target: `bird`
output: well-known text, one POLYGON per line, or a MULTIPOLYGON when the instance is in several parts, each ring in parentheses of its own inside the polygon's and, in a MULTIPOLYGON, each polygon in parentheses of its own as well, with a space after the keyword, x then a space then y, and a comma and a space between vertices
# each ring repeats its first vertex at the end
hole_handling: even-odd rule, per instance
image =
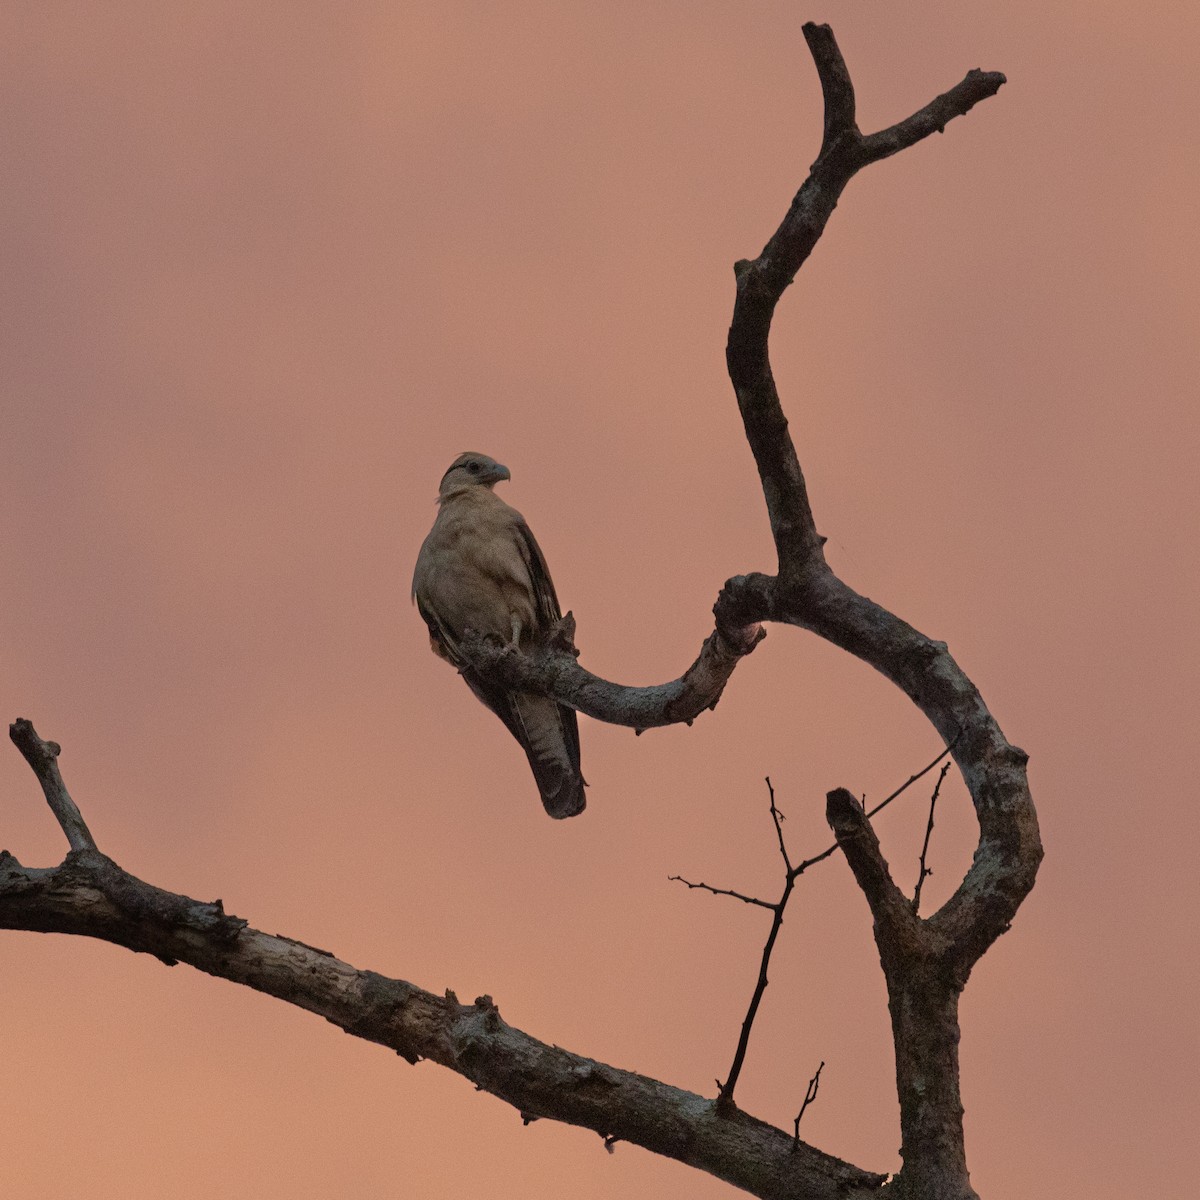
POLYGON ((461 640, 468 631, 528 651, 562 618, 558 599, 543 554, 523 516, 494 493, 495 484, 512 479, 509 469, 483 453, 463 452, 452 462, 440 481, 437 516, 417 555, 411 594, 429 630, 432 651, 456 667, 476 696, 501 719, 527 755, 546 813, 555 819, 581 814, 586 806, 576 711, 542 695, 509 689, 483 678, 461 654, 461 640))

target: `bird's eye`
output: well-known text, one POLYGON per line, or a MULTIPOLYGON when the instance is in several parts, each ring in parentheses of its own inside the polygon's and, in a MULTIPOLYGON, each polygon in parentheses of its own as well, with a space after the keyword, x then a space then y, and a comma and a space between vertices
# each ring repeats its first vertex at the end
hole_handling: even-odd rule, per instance
POLYGON ((467 464, 467 469, 473 474, 477 474, 481 468, 481 464, 477 462, 471 462, 467 464))

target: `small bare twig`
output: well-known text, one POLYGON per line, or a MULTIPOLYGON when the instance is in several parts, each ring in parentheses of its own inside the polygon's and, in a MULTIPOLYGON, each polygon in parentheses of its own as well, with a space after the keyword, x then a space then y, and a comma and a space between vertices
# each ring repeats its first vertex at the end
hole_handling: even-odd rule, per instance
POLYGON ((733 897, 745 903, 768 909, 773 913, 772 924, 763 949, 758 977, 742 1026, 730 1071, 725 1081, 718 1080, 718 1111, 728 1113, 735 1110, 733 1094, 745 1060, 752 1026, 768 982, 768 969, 771 956, 795 881, 782 830, 783 815, 776 805, 773 786, 768 776, 766 780, 770 799, 770 813, 785 866, 785 886, 779 901, 773 904, 730 889, 717 888, 705 883, 693 883, 679 876, 670 876, 669 880, 682 882, 689 888, 705 890, 713 894, 733 897))
MULTIPOLYGON (((951 754, 961 735, 961 731, 935 759, 909 778, 882 801, 867 812, 864 808, 868 820, 897 798, 911 786, 951 754)), ((837 842, 821 853, 798 864, 791 872, 794 876, 799 876, 812 866, 830 857, 837 849, 837 842)))
POLYGON ((818 1091, 821 1072, 825 1064, 823 1059, 807 1085, 806 1092, 801 1108, 794 1121, 794 1139, 793 1148, 798 1150, 800 1145, 799 1130, 801 1120, 808 1105, 816 1099, 818 1091))
POLYGON ((745 903, 769 909, 773 911, 778 905, 732 890, 718 888, 703 882, 692 882, 678 875, 668 876, 668 881, 677 881, 682 883, 690 889, 704 890, 716 895, 722 895, 735 898, 745 903))
MULTIPOLYGON (((787 850, 782 828, 784 815, 778 808, 771 779, 765 779, 769 794, 769 809, 785 868, 785 883, 780 899, 773 903, 731 889, 719 888, 703 882, 693 882, 677 875, 669 876, 669 880, 681 882, 690 889, 703 890, 715 895, 727 896, 773 912, 772 923, 763 949, 758 976, 741 1029, 731 1068, 725 1082, 717 1080, 719 1110, 727 1112, 735 1109, 733 1094, 744 1063, 753 1024, 769 981, 768 974, 769 963, 784 917, 785 909, 797 879, 811 866, 830 857, 837 848, 837 842, 825 851, 794 866, 787 850)), ((951 742, 932 762, 914 774, 868 813, 868 818, 890 803, 951 753, 955 743, 951 742)), ((950 766, 946 763, 943 776, 950 766)))
POLYGON ((948 762, 943 765, 931 797, 929 816, 919 863, 919 874, 915 889, 912 905, 913 913, 918 914, 921 893, 924 880, 932 874, 932 870, 928 868, 926 864, 931 835, 934 825, 934 811, 942 784, 952 764, 948 762))
POLYGON ((96 850, 97 846, 80 811, 71 797, 62 778, 57 761, 61 748, 58 743, 44 740, 38 736, 31 722, 24 718, 19 718, 10 725, 10 737, 36 775, 50 808, 66 836, 71 850, 96 850))
POLYGON ((718 1111, 728 1112, 735 1109, 733 1094, 745 1060, 752 1027, 768 983, 768 971, 770 959, 783 921, 785 909, 795 884, 795 880, 790 871, 785 877, 784 889, 780 899, 773 907, 773 921, 763 949, 757 981, 742 1026, 730 1071, 724 1083, 719 1083, 718 1111))
POLYGON ((792 866, 786 847, 782 830, 782 822, 785 818, 775 804, 775 795, 770 778, 766 777, 766 782, 770 797, 770 813, 776 830, 779 847, 787 872, 791 874, 792 866))

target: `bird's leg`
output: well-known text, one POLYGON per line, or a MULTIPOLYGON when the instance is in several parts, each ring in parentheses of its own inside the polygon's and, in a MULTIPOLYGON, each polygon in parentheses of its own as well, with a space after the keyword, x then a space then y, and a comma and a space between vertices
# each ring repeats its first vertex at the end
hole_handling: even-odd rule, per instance
POLYGON ((510 645, 513 650, 519 649, 519 642, 521 630, 521 625, 520 618, 514 614, 511 618, 512 637, 510 645))

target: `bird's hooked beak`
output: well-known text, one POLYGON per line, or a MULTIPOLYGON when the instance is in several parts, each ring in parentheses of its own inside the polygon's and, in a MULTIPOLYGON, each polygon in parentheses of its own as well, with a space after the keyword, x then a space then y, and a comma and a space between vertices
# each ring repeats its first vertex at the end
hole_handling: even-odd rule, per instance
POLYGON ((510 480, 511 474, 508 468, 502 464, 496 463, 489 473, 488 482, 493 483, 510 480))

